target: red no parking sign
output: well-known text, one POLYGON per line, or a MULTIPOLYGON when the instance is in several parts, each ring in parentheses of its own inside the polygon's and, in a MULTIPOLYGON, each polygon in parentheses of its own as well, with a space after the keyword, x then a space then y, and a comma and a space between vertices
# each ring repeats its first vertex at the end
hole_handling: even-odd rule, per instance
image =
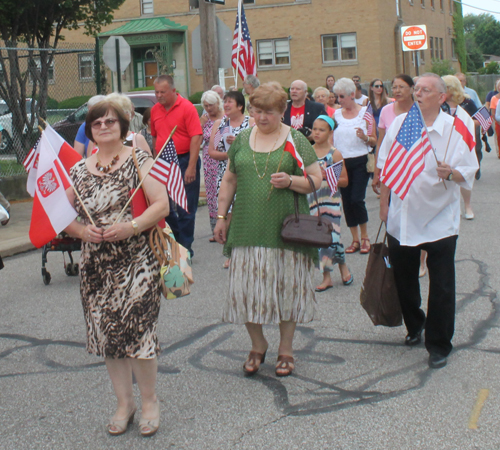
POLYGON ((403 51, 409 51, 424 50, 428 48, 427 43, 427 33, 425 25, 420 25, 416 26, 409 26, 401 28, 402 38, 402 45, 403 51))

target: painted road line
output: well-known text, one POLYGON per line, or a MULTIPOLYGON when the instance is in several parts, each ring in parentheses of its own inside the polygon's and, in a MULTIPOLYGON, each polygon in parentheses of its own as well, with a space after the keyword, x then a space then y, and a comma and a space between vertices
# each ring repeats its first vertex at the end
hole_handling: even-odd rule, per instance
POLYGON ((487 398, 489 394, 489 389, 481 389, 478 394, 476 402, 471 414, 468 425, 468 429, 477 429, 477 423, 482 409, 487 398))

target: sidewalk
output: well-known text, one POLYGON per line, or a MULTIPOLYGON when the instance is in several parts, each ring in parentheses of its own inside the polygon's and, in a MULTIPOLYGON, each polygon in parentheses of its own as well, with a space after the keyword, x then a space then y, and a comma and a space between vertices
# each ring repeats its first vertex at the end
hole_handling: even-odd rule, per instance
POLYGON ((19 201, 11 203, 11 218, 9 222, 6 226, 0 226, 0 255, 3 257, 13 256, 13 255, 31 250, 35 248, 31 243, 29 237, 29 231, 32 207, 32 200, 31 199, 24 201, 19 201))

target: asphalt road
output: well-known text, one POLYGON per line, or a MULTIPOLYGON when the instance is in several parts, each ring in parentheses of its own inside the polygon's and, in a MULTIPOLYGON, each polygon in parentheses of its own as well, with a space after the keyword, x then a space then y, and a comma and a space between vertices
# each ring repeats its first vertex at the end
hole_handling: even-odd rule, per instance
MULTIPOLYGON (((335 272, 335 288, 318 295, 319 320, 298 328, 296 336, 296 370, 293 376, 279 380, 273 373, 279 334, 276 325, 264 328, 270 344, 267 361, 254 378, 243 377, 242 365, 250 345, 244 326, 221 324, 221 300, 227 291, 227 272, 222 269, 224 259, 219 245, 207 242, 210 234, 207 207, 198 209, 194 266, 195 284, 189 297, 162 303, 159 331, 163 351, 159 360, 158 392, 162 411, 160 432, 149 440, 139 437, 138 419, 125 435, 111 438, 104 428, 114 409, 114 394, 102 359, 88 355, 85 350, 85 329, 79 294, 79 279, 64 275, 62 253, 50 253, 48 266, 53 282, 45 287, 40 276, 41 251, 35 251, 7 258, 0 274, 0 449, 6 449, 282 449, 453 449, 496 449, 500 447, 500 357, 499 299, 500 275, 498 227, 500 194, 500 162, 493 152, 484 156, 482 177, 473 190, 474 221, 462 221, 457 253, 457 314, 454 350, 445 369, 428 370, 425 347, 407 348, 403 344, 406 329, 374 327, 358 301, 367 257, 357 253, 346 258, 356 281, 349 288, 342 285, 339 273, 335 272)), ((370 189, 368 199, 370 235, 373 239, 379 224, 377 200, 370 189)), ((428 277, 422 278, 422 294, 426 296, 428 277)), ((344 243, 351 243, 344 225, 344 243)))

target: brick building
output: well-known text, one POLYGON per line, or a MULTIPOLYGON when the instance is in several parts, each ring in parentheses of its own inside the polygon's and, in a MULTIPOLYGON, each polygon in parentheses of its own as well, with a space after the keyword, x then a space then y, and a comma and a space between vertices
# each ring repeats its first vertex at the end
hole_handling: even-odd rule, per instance
MULTIPOLYGON (((414 52, 401 52, 400 26, 426 24, 429 38, 429 49, 420 52, 420 73, 430 70, 432 59, 447 59, 453 61, 454 67, 459 68, 454 51, 453 34, 453 0, 243 0, 248 24, 258 66, 258 76, 262 82, 275 80, 286 86, 295 79, 303 79, 312 87, 323 85, 328 74, 332 74, 337 78, 358 74, 365 83, 375 77, 388 80, 401 71, 415 76, 414 52)), ((201 90, 203 85, 201 70, 192 68, 192 33, 199 24, 199 13, 195 0, 126 0, 120 9, 115 12, 113 23, 107 27, 99 37, 101 47, 110 35, 123 35, 132 47, 132 62, 122 77, 123 90, 150 85, 158 72, 158 65, 166 65, 173 71, 179 91, 188 95, 201 90)), ((225 5, 217 5, 217 17, 232 31, 235 25, 237 0, 226 0, 225 5)), ((65 32, 67 42, 83 42, 89 39, 80 31, 65 32)), ((228 78, 225 86, 233 84, 228 78)))

